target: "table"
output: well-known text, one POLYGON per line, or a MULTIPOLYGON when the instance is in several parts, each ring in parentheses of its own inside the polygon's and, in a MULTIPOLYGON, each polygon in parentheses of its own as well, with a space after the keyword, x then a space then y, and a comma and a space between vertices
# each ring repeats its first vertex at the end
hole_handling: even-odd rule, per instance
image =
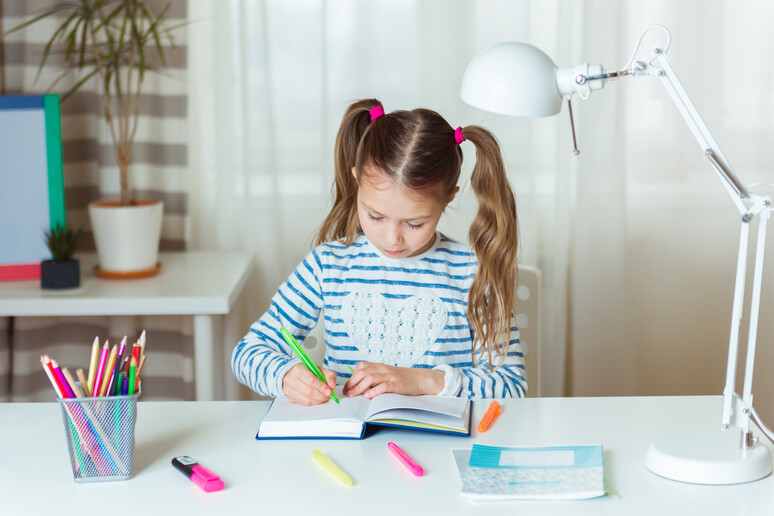
POLYGON ((0 316, 20 317, 25 316, 193 315, 194 343, 195 391, 197 400, 213 400, 215 395, 215 374, 224 368, 213 369, 213 364, 219 364, 216 351, 221 339, 219 328, 220 317, 229 313, 245 284, 251 269, 252 259, 248 253, 193 251, 160 253, 159 260, 163 266, 162 272, 154 277, 129 280, 112 280, 95 277, 93 270, 98 258, 93 254, 79 257, 81 264, 81 286, 77 289, 60 291, 40 290, 39 281, 0 282, 0 316))
MULTIPOLYGON (((429 514, 458 515, 624 515, 683 514, 719 515, 770 514, 774 504, 774 477, 735 486, 707 486, 677 483, 648 472, 643 462, 648 444, 663 433, 678 430, 705 430, 719 424, 723 399, 718 396, 699 397, 549 398, 503 400, 503 413, 488 432, 468 438, 384 427, 363 440, 307 440, 255 441, 254 434, 270 403, 265 401, 205 402, 139 402, 132 480, 78 485, 72 479, 60 410, 56 403, 0 404, 0 497, 4 514, 91 514, 86 508, 111 506, 110 514, 220 514, 264 514, 313 515, 340 514, 397 515, 429 514), (471 447, 473 443, 508 446, 528 445, 603 444, 606 476, 621 497, 572 502, 506 502, 475 504, 459 497, 459 482, 449 449, 471 447), (188 454, 222 477, 227 489, 216 493, 203 493, 170 465, 172 457, 188 454), (336 483, 313 462, 311 451, 318 447, 351 475, 356 484, 349 489, 336 483), (386 449, 388 441, 395 441, 425 469, 425 476, 416 478, 403 468, 386 449)), ((474 422, 479 420, 489 402, 474 401, 474 422)))

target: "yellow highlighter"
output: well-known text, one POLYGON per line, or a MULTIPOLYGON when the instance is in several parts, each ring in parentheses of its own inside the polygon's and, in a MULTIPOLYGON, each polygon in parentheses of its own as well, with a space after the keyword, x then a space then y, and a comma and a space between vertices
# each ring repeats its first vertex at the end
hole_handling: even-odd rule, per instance
POLYGON ((317 449, 314 449, 312 454, 314 459, 329 473, 344 486, 350 487, 354 485, 353 479, 342 470, 328 457, 317 449))

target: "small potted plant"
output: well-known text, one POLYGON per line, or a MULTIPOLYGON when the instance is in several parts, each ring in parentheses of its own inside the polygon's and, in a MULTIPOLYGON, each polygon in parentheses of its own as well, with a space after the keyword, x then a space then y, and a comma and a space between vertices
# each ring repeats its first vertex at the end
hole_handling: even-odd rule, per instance
POLYGON ((82 229, 74 230, 62 226, 58 226, 44 232, 46 244, 52 255, 52 259, 41 261, 41 289, 62 289, 78 287, 80 282, 79 261, 73 258, 82 229))

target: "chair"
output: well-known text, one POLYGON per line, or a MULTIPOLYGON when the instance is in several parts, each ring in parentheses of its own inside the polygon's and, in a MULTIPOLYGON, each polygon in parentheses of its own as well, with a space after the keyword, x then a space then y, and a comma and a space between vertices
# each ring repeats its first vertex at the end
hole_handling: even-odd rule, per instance
MULTIPOLYGON (((528 397, 539 397, 541 393, 539 380, 540 362, 540 316, 541 286, 542 278, 540 270, 532 266, 518 265, 518 284, 514 292, 513 300, 516 316, 516 324, 519 329, 522 346, 526 356, 525 363, 528 374, 528 397)), ((314 362, 318 364, 322 364, 324 353, 324 325, 321 320, 303 342, 302 345, 314 362)))
POLYGON ((525 364, 528 374, 527 378, 528 388, 527 397, 541 397, 540 377, 541 363, 540 356, 541 352, 540 341, 540 311, 542 292, 542 275, 540 270, 532 266, 518 265, 518 283, 514 291, 513 303, 516 316, 516 325, 519 329, 521 343, 525 356, 525 364))

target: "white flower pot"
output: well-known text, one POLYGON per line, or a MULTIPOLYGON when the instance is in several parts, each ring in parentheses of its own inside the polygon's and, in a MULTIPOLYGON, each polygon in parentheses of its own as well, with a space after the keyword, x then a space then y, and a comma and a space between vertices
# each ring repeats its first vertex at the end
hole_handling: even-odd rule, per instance
POLYGON ((155 200, 134 200, 132 205, 123 206, 118 200, 96 201, 89 204, 88 209, 98 257, 99 270, 110 272, 132 272, 149 270, 155 268, 158 262, 158 250, 161 233, 163 202, 155 200))

